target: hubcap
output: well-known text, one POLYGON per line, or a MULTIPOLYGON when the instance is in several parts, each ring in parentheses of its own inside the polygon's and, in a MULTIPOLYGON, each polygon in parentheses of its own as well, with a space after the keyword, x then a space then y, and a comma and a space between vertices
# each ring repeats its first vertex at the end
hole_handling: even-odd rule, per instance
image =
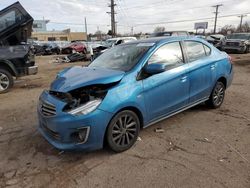
POLYGON ((122 147, 129 145, 133 139, 134 139, 136 134, 137 124, 133 116, 129 115, 124 115, 119 118, 113 127, 112 132, 112 138, 113 142, 119 146, 123 146, 122 147))
POLYGON ((214 91, 213 98, 214 103, 217 107, 218 106, 222 103, 224 96, 224 87, 220 84, 218 85, 217 86, 214 91))
POLYGON ((9 78, 7 77, 8 76, 3 73, 0 73, 0 91, 3 91, 7 89, 10 83, 9 78))

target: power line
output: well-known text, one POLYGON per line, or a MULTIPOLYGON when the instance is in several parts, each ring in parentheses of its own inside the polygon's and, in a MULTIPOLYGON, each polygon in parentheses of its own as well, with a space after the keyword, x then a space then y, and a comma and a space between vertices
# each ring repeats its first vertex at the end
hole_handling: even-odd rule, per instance
MULTIPOLYGON (((150 3, 150 5, 140 5, 129 7, 124 8, 124 10, 136 9, 141 8, 148 8, 146 7, 151 8, 161 6, 163 6, 166 1, 162 1, 158 2, 150 3)), ((174 2, 166 4, 164 5, 170 5, 175 4, 181 1, 185 1, 183 0, 175 0, 174 2)))
MULTIPOLYGON (((136 27, 146 25, 157 25, 161 24, 176 23, 189 22, 193 21, 208 20, 214 19, 214 17, 207 17, 205 18, 193 19, 179 20, 175 20, 163 22, 159 22, 147 23, 138 24, 133 27, 136 27)), ((218 16, 218 18, 222 18, 229 17, 238 16, 242 14, 231 14, 229 15, 218 16)), ((246 13, 243 14, 247 15, 250 14, 250 12, 246 13)))
MULTIPOLYGON (((208 4, 207 4, 200 6, 190 8, 176 9, 170 11, 166 11, 166 7, 160 6, 162 7, 157 9, 158 13, 159 12, 158 10, 164 9, 163 15, 164 13, 165 17, 167 13, 174 13, 175 16, 177 12, 178 14, 179 12, 182 13, 186 11, 188 11, 196 9, 207 8, 209 6, 215 5, 213 4, 215 3, 211 4, 212 3, 208 4)), ((227 4, 223 6, 226 6, 230 5, 232 4, 228 2, 236 3, 233 1, 235 0, 229 0, 227 1, 223 1, 220 3, 225 3, 227 4)), ((130 20, 131 18, 138 19, 138 17, 133 17, 129 16, 130 20)), ((147 12, 147 15, 149 15, 149 13, 155 14, 155 12, 147 12)), ((146 18, 140 18, 144 20, 146 18)))
MULTIPOLYGON (((133 27, 136 27, 146 25, 154 25, 161 24, 176 23, 189 22, 193 21, 208 20, 214 19, 214 17, 204 17, 206 18, 193 19, 179 20, 175 20, 163 22, 157 22, 145 23, 137 24, 133 27)), ((49 24, 51 23, 51 24, 68 25, 77 25, 82 26, 85 24, 83 23, 74 23, 62 22, 58 22, 50 21, 49 24)), ((250 14, 250 12, 245 12, 247 13, 239 14, 232 14, 220 16, 217 17, 219 18, 231 17, 235 16, 248 15, 250 14)), ((100 26, 107 26, 107 24, 103 24, 99 23, 100 24, 89 24, 87 25, 100 26)), ((120 24, 117 24, 117 26, 122 26, 130 28, 132 27, 120 24)))
MULTIPOLYGON (((51 21, 47 24, 51 24, 66 25, 78 25, 81 26, 85 24, 83 23, 77 23, 63 22, 57 22, 51 21)), ((98 26, 99 25, 103 26, 107 26, 107 24, 87 24, 89 25, 98 26)))
POLYGON ((214 35, 216 32, 216 28, 217 22, 218 12, 219 14, 218 9, 220 6, 224 6, 222 4, 218 4, 216 5, 211 7, 215 7, 216 11, 214 12, 215 14, 214 29, 214 35))
POLYGON ((122 1, 120 0, 118 0, 117 4, 116 2, 118 10, 117 11, 119 10, 119 12, 117 13, 121 12, 119 13, 122 13, 117 15, 121 15, 119 16, 125 23, 126 21, 126 26, 127 24, 130 28, 129 24, 130 26, 129 22, 131 22, 131 18, 130 20, 129 18, 126 11, 123 10, 123 8, 122 1), (124 15, 124 19, 123 16, 122 15, 124 15))

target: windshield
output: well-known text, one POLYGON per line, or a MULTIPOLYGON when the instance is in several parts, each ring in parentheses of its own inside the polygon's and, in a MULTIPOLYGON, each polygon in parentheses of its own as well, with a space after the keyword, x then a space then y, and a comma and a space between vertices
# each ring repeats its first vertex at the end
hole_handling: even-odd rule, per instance
POLYGON ((232 35, 228 35, 227 38, 230 39, 243 39, 248 40, 250 37, 250 35, 244 34, 230 34, 232 35))
POLYGON ((104 46, 109 47, 110 47, 117 41, 115 40, 107 40, 104 42, 104 46))
POLYGON ((140 44, 128 44, 130 45, 125 45, 117 46, 114 48, 107 50, 90 64, 89 67, 98 67, 110 69, 120 70, 125 72, 130 70, 137 64, 140 59, 150 47, 151 46, 144 46, 140 44))

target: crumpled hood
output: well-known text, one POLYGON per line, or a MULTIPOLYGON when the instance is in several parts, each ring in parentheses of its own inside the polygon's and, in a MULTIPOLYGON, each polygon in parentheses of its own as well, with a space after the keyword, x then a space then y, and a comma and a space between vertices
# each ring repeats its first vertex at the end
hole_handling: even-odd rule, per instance
POLYGON ((123 77, 125 73, 126 72, 114 70, 101 68, 92 68, 88 67, 74 66, 75 67, 68 68, 60 72, 57 77, 52 83, 50 89, 54 91, 63 92, 68 92, 75 89, 90 85, 99 84, 107 84, 116 82, 120 81, 123 77))

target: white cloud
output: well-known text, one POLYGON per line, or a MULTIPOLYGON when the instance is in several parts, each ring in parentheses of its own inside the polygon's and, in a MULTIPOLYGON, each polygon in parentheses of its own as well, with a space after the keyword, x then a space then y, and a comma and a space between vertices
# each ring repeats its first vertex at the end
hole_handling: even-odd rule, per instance
MULTIPOLYGON (((248 0, 198 0, 194 1, 188 0, 136 0, 115 0, 116 4, 116 13, 117 11, 116 19, 118 22, 118 32, 122 33, 126 32, 130 32, 132 25, 134 28, 134 32, 152 32, 157 25, 165 26, 169 30, 193 30, 194 21, 178 23, 171 23, 151 25, 138 25, 140 24, 166 22, 177 20, 184 20, 206 18, 214 17, 214 8, 210 6, 217 4, 223 4, 223 6, 219 8, 220 14, 218 15, 226 15, 235 14, 250 13, 250 1, 248 0)), ((110 11, 108 6, 109 0, 42 0, 20 0, 21 3, 34 19, 48 19, 52 22, 48 26, 49 29, 65 29, 70 27, 74 31, 84 31, 84 17, 87 17, 88 27, 88 31, 94 33, 98 28, 105 32, 107 32, 110 27, 110 17, 106 12, 110 11), (62 22, 66 24, 57 24, 62 22)), ((238 25, 240 19, 236 16, 225 18, 218 18, 218 28, 219 28, 226 24, 238 25)), ((0 8, 4 8, 17 0, 0 0, 0 8)), ((209 21, 209 30, 213 29, 213 19, 203 21, 209 21)), ((250 21, 250 14, 243 19, 250 21)))

